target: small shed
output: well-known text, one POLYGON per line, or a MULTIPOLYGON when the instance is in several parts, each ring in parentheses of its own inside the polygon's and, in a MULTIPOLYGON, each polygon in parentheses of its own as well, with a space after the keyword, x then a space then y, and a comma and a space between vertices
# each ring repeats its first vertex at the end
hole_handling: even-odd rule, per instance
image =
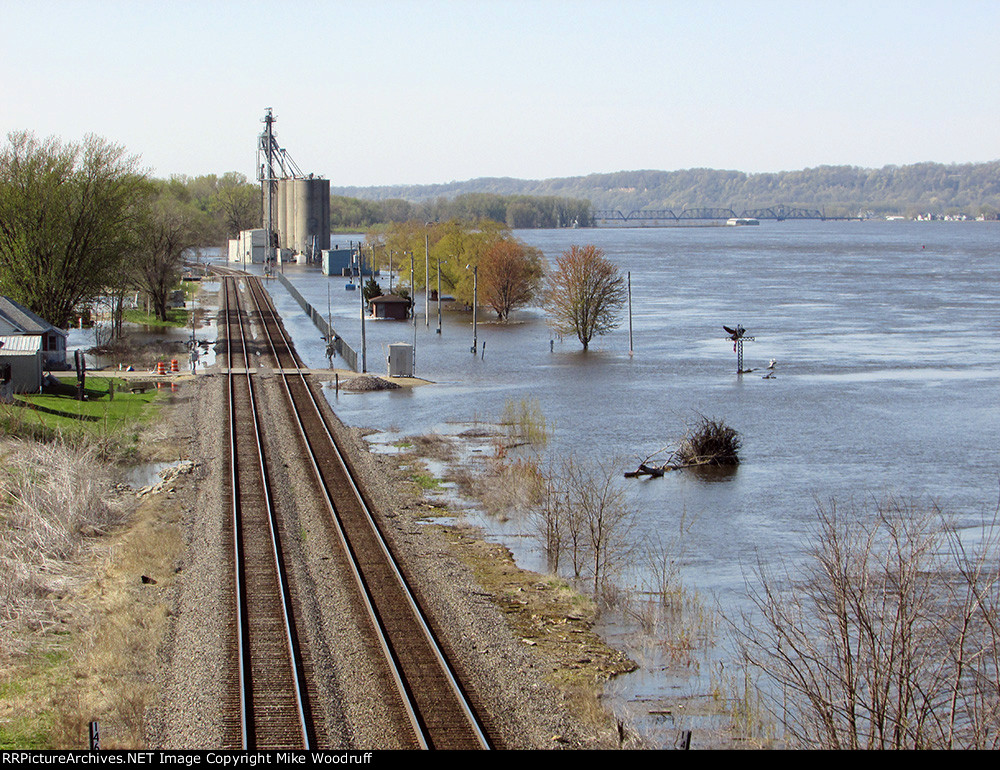
POLYGON ((409 299, 390 294, 373 298, 370 302, 371 313, 373 317, 382 319, 401 320, 407 320, 409 313, 410 303, 409 299))
POLYGON ((43 339, 41 335, 20 335, 0 335, 0 372, 6 373, 6 366, 10 366, 10 387, 13 393, 37 393, 41 391, 42 385, 44 354, 42 347, 43 339))
POLYGON ((67 369, 66 354, 68 332, 54 326, 20 304, 4 296, 0 296, 0 335, 14 336, 19 335, 40 336, 43 366, 49 369, 67 369))

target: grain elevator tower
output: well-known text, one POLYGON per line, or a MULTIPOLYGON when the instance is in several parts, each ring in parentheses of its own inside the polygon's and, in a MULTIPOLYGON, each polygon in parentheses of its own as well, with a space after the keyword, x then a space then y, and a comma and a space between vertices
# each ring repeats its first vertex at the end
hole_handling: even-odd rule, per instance
POLYGON ((320 250, 329 249, 330 239, 330 181, 312 174, 304 175, 284 148, 280 148, 274 135, 273 125, 276 120, 268 107, 263 121, 265 127, 258 140, 258 175, 262 191, 262 223, 267 243, 280 250, 277 254, 269 250, 269 261, 273 261, 284 251, 300 255, 303 261, 319 261, 320 250))

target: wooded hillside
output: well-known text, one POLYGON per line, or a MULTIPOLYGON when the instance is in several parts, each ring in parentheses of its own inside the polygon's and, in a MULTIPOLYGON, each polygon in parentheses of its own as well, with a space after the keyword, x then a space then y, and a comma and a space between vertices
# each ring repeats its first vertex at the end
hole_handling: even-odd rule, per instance
POLYGON ((828 216, 852 216, 869 211, 877 215, 898 214, 912 216, 922 213, 984 215, 994 219, 1000 211, 1000 160, 983 163, 953 164, 925 163, 869 169, 847 166, 825 166, 797 171, 750 174, 731 170, 693 169, 674 171, 640 170, 543 180, 485 178, 435 185, 331 188, 331 194, 372 201, 395 199, 413 204, 445 201, 473 193, 501 196, 553 196, 589 201, 594 209, 619 209, 625 213, 639 209, 699 207, 729 207, 738 212, 780 204, 820 209, 828 216))

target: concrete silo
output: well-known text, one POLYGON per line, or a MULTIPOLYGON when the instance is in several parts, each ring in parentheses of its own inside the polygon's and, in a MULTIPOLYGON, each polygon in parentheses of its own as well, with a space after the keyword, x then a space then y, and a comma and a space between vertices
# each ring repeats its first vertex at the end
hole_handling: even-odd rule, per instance
POLYGON ((279 235, 279 246, 308 256, 310 260, 318 260, 320 251, 330 247, 330 187, 329 180, 311 176, 303 178, 287 178, 278 180, 277 201, 277 228, 279 235))

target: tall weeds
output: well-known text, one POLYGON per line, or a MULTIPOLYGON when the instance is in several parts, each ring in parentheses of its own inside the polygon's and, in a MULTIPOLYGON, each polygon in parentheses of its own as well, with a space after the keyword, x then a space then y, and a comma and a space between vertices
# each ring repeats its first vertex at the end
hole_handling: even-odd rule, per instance
POLYGON ((89 538, 104 532, 122 521, 127 512, 120 505, 109 502, 112 473, 99 459, 99 450, 93 447, 69 445, 59 441, 43 444, 17 439, 0 441, 0 604, 3 622, 0 626, 0 649, 12 650, 17 646, 18 630, 43 628, 51 620, 50 597, 61 593, 61 585, 69 578, 65 563, 79 554, 89 538))

